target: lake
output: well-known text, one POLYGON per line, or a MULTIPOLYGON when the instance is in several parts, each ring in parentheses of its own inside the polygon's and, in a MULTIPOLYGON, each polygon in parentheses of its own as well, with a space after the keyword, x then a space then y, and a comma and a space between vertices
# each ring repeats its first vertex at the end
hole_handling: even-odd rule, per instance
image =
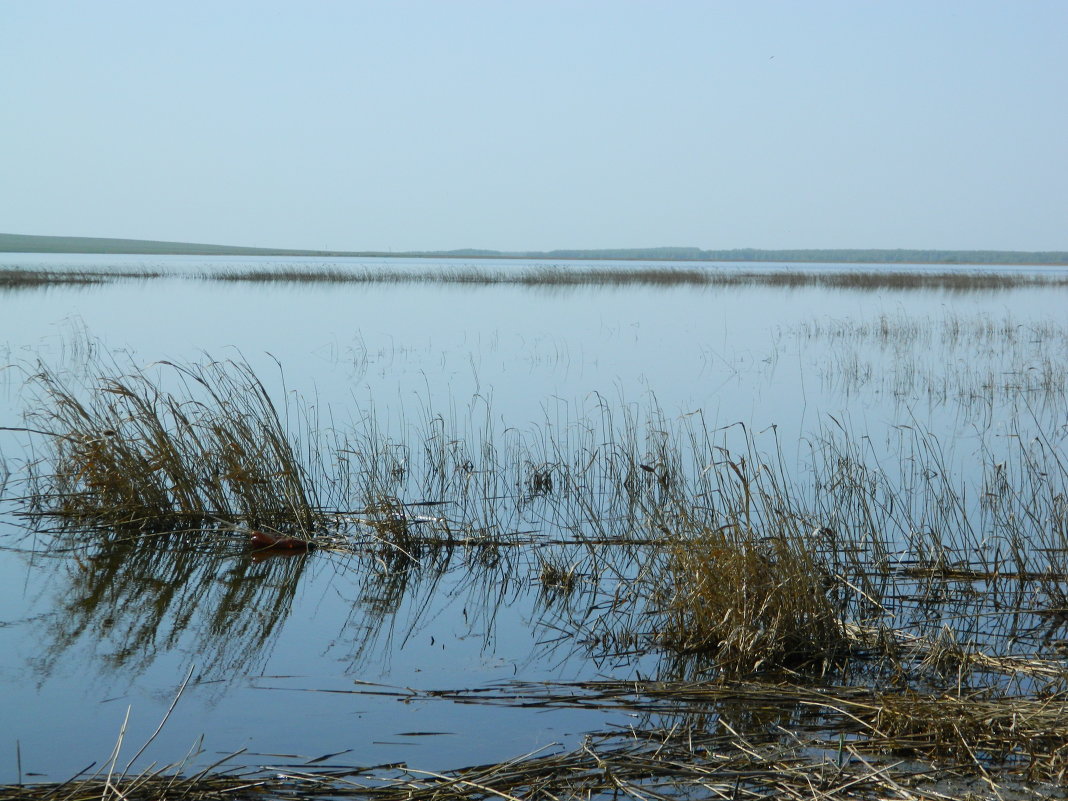
MULTIPOLYGON (((623 452, 665 489, 669 461, 687 486, 704 486, 717 454, 759 455, 807 498, 811 525, 859 529, 860 512, 819 503, 840 496, 827 480, 847 456, 877 466, 912 508, 881 509, 886 548, 917 559, 920 533, 956 525, 949 543, 1005 559, 1015 538, 999 529, 999 511, 981 501, 996 475, 1011 474, 1016 499, 1029 479, 1020 443, 1046 443, 1045 455, 1060 454, 1068 431, 1068 289, 1038 285, 971 291, 768 286, 537 286, 215 281, 211 276, 237 270, 457 270, 463 261, 2 255, 0 265, 59 270, 152 270, 161 278, 0 291, 0 427, 36 429, 49 400, 31 378, 46 367, 85 394, 99 387, 102 367, 118 376, 140 369, 167 393, 188 391, 171 366, 232 359, 255 374, 293 434, 312 451, 319 435, 348 446, 322 457, 321 476, 356 470, 325 493, 338 517, 337 546, 263 560, 250 555, 245 535, 102 545, 91 531, 33 515, 27 466, 48 459, 48 436, 0 430, 6 479, 0 529, 0 721, 0 782, 60 780, 107 761, 128 713, 121 767, 152 734, 188 678, 174 711, 133 769, 180 760, 203 737, 197 768, 243 749, 235 764, 288 766, 343 751, 327 763, 366 766, 402 762, 428 772, 499 761, 541 749, 572 750, 588 733, 643 725, 640 713, 624 707, 469 703, 436 696, 432 691, 493 692, 514 682, 555 683, 678 677, 679 662, 641 639, 656 606, 648 596, 621 612, 626 588, 645 577, 650 537, 674 524, 623 509, 604 472, 578 488, 574 466, 623 452), (449 542, 383 552, 367 523, 369 478, 351 466, 372 454, 384 463, 374 480, 407 508, 408 526, 451 526, 449 542), (960 507, 918 490, 956 489, 960 507), (586 537, 621 543, 595 550, 586 537)), ((978 601, 963 614, 959 600, 939 606, 928 596, 924 611, 899 612, 901 627, 918 636, 948 627, 1005 655, 1055 660, 1054 636, 1008 625, 978 601)), ((1060 565, 1043 542, 1015 562, 1042 571, 1060 565)), ((476 266, 505 272, 553 267, 554 263, 500 261, 476 266)), ((641 265, 731 272, 733 265, 641 265)), ((1047 476, 1050 499, 1063 492, 1064 473, 1047 476)), ((806 265, 796 271, 845 271, 842 265, 806 265)))

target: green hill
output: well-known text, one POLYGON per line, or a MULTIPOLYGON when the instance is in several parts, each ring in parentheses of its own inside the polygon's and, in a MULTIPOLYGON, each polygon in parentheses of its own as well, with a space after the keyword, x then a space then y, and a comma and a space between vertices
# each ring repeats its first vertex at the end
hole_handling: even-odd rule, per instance
POLYGON ((173 255, 282 255, 303 256, 354 255, 328 251, 260 248, 163 241, 111 238, 46 236, 11 234, 0 234, 0 252, 47 253, 128 254, 173 255))
POLYGON ((338 256, 407 257, 484 259, 611 260, 729 262, 742 263, 767 263, 938 264, 1068 266, 1068 252, 1056 251, 1033 252, 989 250, 853 249, 803 249, 775 250, 753 249, 705 250, 694 247, 666 247, 619 249, 586 249, 514 252, 479 249, 387 253, 379 251, 360 252, 263 248, 131 239, 0 234, 0 252, 177 255, 217 256, 222 255, 338 256))

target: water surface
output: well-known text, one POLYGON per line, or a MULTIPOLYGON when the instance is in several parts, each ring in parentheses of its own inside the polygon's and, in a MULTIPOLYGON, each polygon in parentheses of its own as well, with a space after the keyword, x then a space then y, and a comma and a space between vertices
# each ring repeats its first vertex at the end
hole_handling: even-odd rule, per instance
MULTIPOLYGON (((1067 348, 1064 290, 1030 289, 967 293, 770 288, 529 288, 502 286, 228 284, 187 277, 224 269, 291 266, 294 260, 3 255, 3 263, 64 269, 144 267, 169 277, 99 286, 10 291, 0 295, 0 426, 19 427, 35 402, 22 386, 39 360, 75 374, 94 354, 143 368, 160 360, 246 359, 277 399, 313 407, 340 429, 370 417, 391 440, 417 441, 438 416, 453 430, 492 440, 518 430, 533 436, 612 413, 679 421, 699 410, 711 427, 743 423, 750 432, 773 432, 801 483, 812 437, 836 427, 891 461, 904 426, 936 435, 958 483, 979 482, 978 457, 1037 433, 1064 430, 1067 348)), ((657 653, 607 659, 579 643, 572 627, 588 598, 551 602, 541 590, 539 549, 513 549, 495 556, 475 546, 422 555, 418 564, 384 571, 375 554, 318 554, 253 562, 239 540, 226 547, 180 544, 104 552, 34 532, 19 514, 20 466, 34 457, 31 436, 0 431, 0 450, 10 471, 0 537, 0 675, 3 681, 0 781, 14 779, 17 740, 24 770, 60 780, 107 756, 129 706, 129 755, 153 731, 189 670, 193 678, 164 730, 143 759, 172 762, 204 734, 207 757, 247 747, 255 764, 352 749, 342 759, 356 765, 403 760, 429 771, 505 758, 553 743, 572 746, 585 731, 633 723, 627 712, 474 706, 338 690, 467 688, 505 681, 654 676, 661 663, 657 653)), ((373 260, 371 267, 451 269, 453 264, 373 260)), ((532 537, 554 530, 546 517, 532 537)), ((298 262, 313 270, 325 261, 298 262)))

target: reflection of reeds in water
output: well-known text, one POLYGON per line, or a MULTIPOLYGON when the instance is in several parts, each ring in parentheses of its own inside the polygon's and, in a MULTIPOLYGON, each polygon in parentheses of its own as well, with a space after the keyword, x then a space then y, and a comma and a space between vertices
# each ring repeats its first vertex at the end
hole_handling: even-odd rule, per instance
MULTIPOLYGON (((208 680, 241 678, 256 670, 270 655, 271 647, 286 620, 308 559, 301 557, 256 561, 230 547, 218 547, 227 540, 220 535, 218 543, 205 543, 203 536, 125 537, 118 533, 108 540, 95 531, 93 538, 76 549, 76 558, 63 560, 55 566, 65 573, 65 585, 57 601, 58 612, 48 617, 42 653, 34 669, 44 678, 62 655, 79 643, 96 649, 107 672, 131 677, 148 668, 157 657, 175 648, 194 655, 199 673, 208 680)), ((76 545, 72 532, 63 535, 60 541, 76 545)))
POLYGON ((520 588, 508 580, 515 572, 516 554, 509 552, 490 560, 482 558, 482 549, 411 541, 404 551, 393 543, 379 542, 341 554, 249 551, 243 537, 236 541, 231 533, 189 532, 131 536, 97 529, 88 534, 67 530, 53 536, 59 551, 49 563, 58 577, 57 612, 42 619, 41 647, 32 667, 43 682, 66 655, 79 647, 93 649, 101 673, 129 679, 147 670, 157 659, 174 652, 190 655, 202 682, 220 682, 220 690, 259 672, 271 656, 275 642, 289 620, 300 583, 328 571, 338 592, 348 599, 351 608, 337 636, 342 658, 355 668, 370 659, 388 659, 394 643, 410 636, 428 614, 438 613, 439 587, 447 579, 449 596, 463 602, 470 626, 489 638, 497 606, 520 588))

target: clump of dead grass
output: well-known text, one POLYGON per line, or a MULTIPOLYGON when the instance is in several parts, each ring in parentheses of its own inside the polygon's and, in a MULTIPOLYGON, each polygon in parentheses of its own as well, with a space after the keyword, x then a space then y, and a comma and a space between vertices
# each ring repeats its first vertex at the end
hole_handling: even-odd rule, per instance
POLYGON ((815 562, 798 544, 783 536, 760 541, 743 529, 703 530, 694 536, 677 538, 669 547, 665 604, 658 640, 664 645, 679 652, 709 654, 726 675, 740 675, 757 671, 830 665, 843 650, 847 641, 836 609, 828 594, 828 583, 815 562))
POLYGON ((1068 768, 1068 727, 1064 724, 1068 701, 1062 692, 1038 698, 1015 697, 1006 698, 990 697, 991 693, 929 695, 910 690, 902 693, 884 693, 879 695, 876 713, 863 716, 870 727, 867 747, 906 751, 928 758, 949 758, 995 764, 1014 763, 1031 777, 1062 781, 1068 768))
POLYGON ((56 286, 64 286, 68 287, 101 285, 126 280, 146 280, 160 278, 162 273, 146 270, 68 270, 38 269, 15 267, 0 267, 0 291, 38 288, 56 286))
POLYGON ((163 530, 224 519, 308 534, 321 522, 315 484, 291 434, 265 388, 246 363, 229 361, 183 367, 162 361, 158 366, 176 386, 173 392, 160 387, 164 378, 141 370, 97 369, 82 383, 43 367, 31 378, 40 402, 31 418, 36 429, 49 433, 44 455, 35 466, 33 495, 44 505, 43 512, 77 524, 120 529, 163 530))

